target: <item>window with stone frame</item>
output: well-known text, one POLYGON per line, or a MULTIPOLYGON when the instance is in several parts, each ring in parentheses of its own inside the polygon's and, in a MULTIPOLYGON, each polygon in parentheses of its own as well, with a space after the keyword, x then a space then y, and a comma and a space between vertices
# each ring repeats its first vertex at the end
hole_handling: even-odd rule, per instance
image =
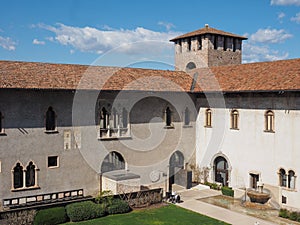
POLYGON ((205 124, 204 126, 209 128, 212 127, 212 110, 210 109, 206 109, 205 114, 205 124))
POLYGON ((47 111, 46 113, 46 117, 45 122, 46 131, 56 131, 56 114, 52 107, 50 106, 47 111))
POLYGON ((13 184, 12 183, 13 190, 23 189, 21 190, 34 188, 38 188, 37 181, 37 173, 38 169, 36 165, 31 161, 30 161, 25 168, 19 161, 15 166, 12 171, 13 180, 12 178, 13 184))
POLYGON ((270 110, 269 110, 265 112, 265 131, 268 132, 274 132, 274 112, 270 110))
POLYGON ((231 123, 231 124, 230 128, 233 129, 239 129, 239 123, 238 125, 239 119, 239 114, 238 110, 232 110, 230 114, 231 120, 230 119, 231 123))
POLYGON ((35 166, 31 160, 26 168, 26 173, 25 171, 26 179, 26 187, 31 187, 35 186, 36 173, 35 166))
POLYGON ((288 175, 288 188, 293 189, 295 189, 296 179, 295 172, 293 170, 289 170, 288 175))
POLYGON ((13 188, 15 189, 22 188, 23 186, 24 181, 23 166, 19 163, 17 163, 15 167, 13 169, 13 188))
POLYGON ((48 168, 55 168, 59 166, 58 157, 59 156, 48 156, 48 168))
POLYGON ((279 185, 282 187, 286 187, 287 185, 287 179, 286 172, 285 170, 281 168, 279 171, 279 185))

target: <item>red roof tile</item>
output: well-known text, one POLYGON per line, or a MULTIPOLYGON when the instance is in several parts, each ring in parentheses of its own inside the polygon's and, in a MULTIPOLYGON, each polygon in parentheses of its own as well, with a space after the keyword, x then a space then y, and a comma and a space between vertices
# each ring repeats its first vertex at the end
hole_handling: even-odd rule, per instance
POLYGON ((0 61, 0 88, 35 89, 61 89, 74 90, 78 89, 99 90, 114 90, 175 91, 195 92, 212 91, 236 92, 249 91, 269 91, 292 90, 300 90, 300 59, 292 59, 272 62, 265 62, 204 68, 195 69, 191 75, 180 71, 153 70, 147 69, 92 66, 64 64, 58 64, 27 62, 0 61), (198 72, 197 81, 192 91, 191 89, 193 82, 193 74, 198 72))
POLYGON ((169 41, 173 41, 173 42, 179 39, 183 39, 185 38, 197 36, 207 34, 216 34, 224 36, 233 37, 244 40, 248 39, 246 37, 242 36, 227 32, 223 31, 207 26, 206 26, 203 28, 199 29, 195 31, 190 32, 179 36, 172 39, 169 41))

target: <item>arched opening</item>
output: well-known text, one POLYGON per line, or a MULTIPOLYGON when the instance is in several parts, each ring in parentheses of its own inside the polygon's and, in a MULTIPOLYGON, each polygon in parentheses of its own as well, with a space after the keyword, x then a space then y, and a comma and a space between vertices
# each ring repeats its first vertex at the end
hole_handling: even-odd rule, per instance
POLYGON ((196 66, 194 62, 189 62, 186 66, 186 71, 188 71, 196 68, 196 66))
POLYGON ((167 107, 165 112, 166 114, 166 126, 171 126, 172 122, 172 114, 171 116, 172 113, 169 107, 167 107))
POLYGON ((56 128, 56 115, 52 107, 50 106, 47 111, 46 114, 46 130, 49 131, 54 131, 56 128))
POLYGON ((184 125, 188 126, 190 123, 190 112, 187 106, 184 113, 184 125))
POLYGON ((281 168, 279 171, 279 182, 280 186, 285 187, 287 186, 287 179, 286 172, 285 170, 281 168))
POLYGON ((104 159, 101 166, 101 173, 103 173, 116 170, 125 170, 125 161, 123 157, 120 153, 113 151, 114 152, 110 152, 104 159))
POLYGON ((30 187, 35 186, 35 179, 36 179, 35 175, 36 171, 35 173, 36 168, 34 164, 32 163, 34 162, 30 162, 26 168, 26 187, 30 187))
POLYGON ((228 164, 227 160, 223 157, 222 156, 218 156, 214 161, 214 176, 215 182, 221 183, 224 186, 228 186, 229 178, 228 168, 228 164))
POLYGON ((176 174, 177 173, 182 169, 184 168, 184 155, 179 151, 175 151, 171 156, 169 162, 169 191, 172 191, 172 186, 175 182, 175 178, 176 174))
POLYGON ((23 180, 24 182, 23 173, 23 168, 20 163, 17 163, 13 170, 13 188, 15 189, 24 187, 23 186, 23 180))

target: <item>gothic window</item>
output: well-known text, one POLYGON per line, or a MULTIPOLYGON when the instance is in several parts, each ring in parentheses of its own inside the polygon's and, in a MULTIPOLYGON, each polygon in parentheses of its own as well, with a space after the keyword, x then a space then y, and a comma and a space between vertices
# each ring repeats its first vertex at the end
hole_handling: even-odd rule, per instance
POLYGON ((265 131, 270 132, 274 132, 274 112, 270 110, 268 110, 267 112, 266 110, 265 117, 265 131))
POLYGON ((184 125, 186 125, 186 126, 190 124, 190 112, 187 106, 184 113, 184 125))
POLYGON ((20 163, 17 163, 13 170, 13 188, 15 189, 24 187, 23 186, 24 179, 23 174, 23 168, 20 163))
POLYGON ((288 188, 293 189, 295 189, 295 177, 296 179, 295 175, 295 172, 292 170, 291 169, 288 173, 288 188))
POLYGON ((35 186, 35 178, 36 180, 35 173, 35 169, 36 169, 34 164, 32 163, 34 162, 30 162, 28 166, 26 168, 26 187, 30 187, 35 186))
POLYGON ((212 127, 212 110, 211 109, 207 109, 205 113, 205 127, 212 127))
POLYGON ((238 122, 239 112, 236 110, 232 110, 231 113, 231 129, 238 129, 238 122))
POLYGON ((46 114, 46 131, 55 131, 56 127, 56 115, 52 107, 50 106, 47 111, 46 114))
POLYGON ((287 182, 286 177, 286 173, 284 169, 280 169, 279 172, 279 180, 280 186, 285 187, 286 187, 287 182))
POLYGON ((128 113, 126 109, 124 108, 123 107, 122 114, 122 118, 123 128, 127 128, 128 124, 128 113))
POLYGON ((166 124, 167 128, 169 126, 171 126, 172 122, 172 114, 171 116, 172 113, 169 107, 167 107, 165 112, 166 116, 166 124))

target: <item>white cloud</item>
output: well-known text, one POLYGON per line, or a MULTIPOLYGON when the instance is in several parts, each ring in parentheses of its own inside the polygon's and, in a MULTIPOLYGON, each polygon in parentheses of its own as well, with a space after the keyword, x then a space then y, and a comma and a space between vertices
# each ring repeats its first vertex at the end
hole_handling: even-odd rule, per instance
POLYGON ((159 23, 158 21, 158 25, 163 26, 169 31, 170 30, 173 28, 175 28, 175 25, 171 23, 167 22, 160 21, 159 23))
POLYGON ((300 6, 300 0, 271 0, 271 5, 293 5, 300 6))
POLYGON ((272 49, 267 45, 257 45, 250 42, 251 43, 244 43, 243 48, 243 63, 247 63, 265 61, 271 61, 287 59, 289 55, 287 52, 280 52, 277 50, 272 49))
POLYGON ((45 45, 45 42, 43 41, 39 41, 38 39, 34 39, 32 43, 36 45, 45 45))
POLYGON ((8 37, 4 37, 0 36, 0 47, 1 47, 7 50, 12 51, 16 49, 16 43, 8 37))
POLYGON ((293 17, 292 16, 291 21, 298 23, 300 23, 300 12, 298 13, 293 17))
POLYGON ((292 37, 293 36, 285 31, 286 30, 280 29, 281 30, 266 28, 268 29, 260 29, 255 33, 250 36, 250 40, 254 42, 265 43, 279 43, 283 42, 287 39, 292 37))
POLYGON ((144 54, 155 53, 159 54, 164 49, 172 47, 172 44, 168 40, 180 34, 171 31, 163 32, 158 32, 139 27, 133 30, 127 30, 123 29, 115 30, 103 30, 90 27, 73 27, 62 24, 58 24, 55 26, 51 26, 43 24, 39 24, 38 27, 48 30, 54 33, 54 37, 46 38, 49 40, 53 40, 63 45, 70 46, 75 50, 78 50, 84 52, 90 52, 100 54, 113 49, 126 54, 144 54))

